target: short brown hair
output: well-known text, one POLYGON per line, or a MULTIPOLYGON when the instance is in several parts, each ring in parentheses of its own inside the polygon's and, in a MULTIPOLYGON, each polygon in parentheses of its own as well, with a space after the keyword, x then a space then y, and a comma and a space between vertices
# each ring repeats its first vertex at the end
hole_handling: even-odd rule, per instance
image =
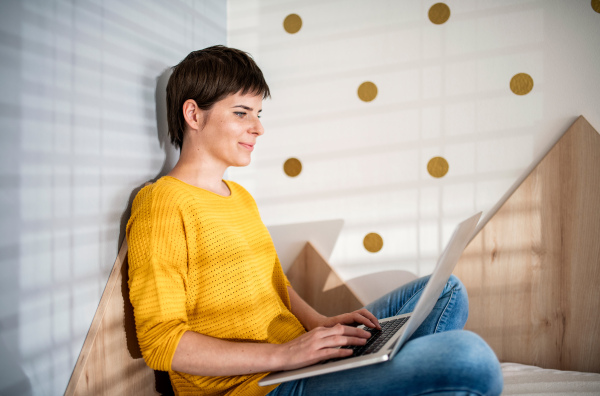
POLYGON ((173 72, 169 79, 166 90, 168 130, 171 141, 176 147, 181 148, 186 124, 183 114, 183 104, 189 99, 193 99, 201 110, 210 110, 214 104, 231 94, 239 93, 244 94, 251 93, 263 96, 263 100, 270 97, 270 91, 261 71, 249 54, 243 51, 221 45, 217 45, 192 52, 177 65, 172 68, 173 72))

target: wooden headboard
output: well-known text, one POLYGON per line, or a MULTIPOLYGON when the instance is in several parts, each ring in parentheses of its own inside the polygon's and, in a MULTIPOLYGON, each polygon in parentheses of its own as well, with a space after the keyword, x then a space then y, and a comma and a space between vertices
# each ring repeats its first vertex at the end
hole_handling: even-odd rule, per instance
POLYGON ((479 334, 489 343, 501 361, 520 363, 555 369, 600 373, 600 136, 583 117, 579 117, 470 243, 459 261, 455 273, 465 284, 469 293, 470 313, 466 328, 479 334))
POLYGON ((167 372, 155 372, 144 363, 136 336, 133 309, 129 301, 128 284, 127 256, 128 246, 124 239, 86 338, 65 393, 66 396, 127 395, 164 395, 173 394, 167 372))

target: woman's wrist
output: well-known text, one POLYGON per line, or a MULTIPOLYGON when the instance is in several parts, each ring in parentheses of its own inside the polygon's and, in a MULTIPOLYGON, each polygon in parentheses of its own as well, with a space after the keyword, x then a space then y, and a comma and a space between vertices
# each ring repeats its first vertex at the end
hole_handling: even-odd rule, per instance
POLYGON ((283 370, 286 360, 285 352, 286 349, 285 344, 269 344, 273 348, 269 352, 267 356, 267 361, 268 371, 278 371, 283 370))

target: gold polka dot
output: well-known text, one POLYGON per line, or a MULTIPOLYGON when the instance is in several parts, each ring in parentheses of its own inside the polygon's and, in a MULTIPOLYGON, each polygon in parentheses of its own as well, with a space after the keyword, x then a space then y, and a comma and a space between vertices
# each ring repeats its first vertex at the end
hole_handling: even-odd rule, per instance
POLYGON ((533 88, 534 83, 532 77, 525 73, 519 73, 512 77, 510 84, 510 88, 512 92, 518 95, 525 95, 529 93, 533 88))
POLYGON ((428 16, 431 22, 435 24, 442 24, 446 22, 450 16, 450 8, 444 3, 435 3, 429 10, 428 16))
POLYGON ((283 167, 286 174, 291 177, 295 177, 299 175, 301 173, 302 169, 302 165, 301 163, 298 159, 294 158, 290 158, 285 161, 285 162, 283 167))
POLYGON ((373 83, 369 81, 365 82, 364 82, 359 86, 358 91, 358 95, 361 100, 367 102, 374 100, 378 93, 377 86, 373 83))
POLYGON ((428 162, 427 169, 430 175, 437 178, 440 178, 446 175, 449 169, 449 165, 447 161, 442 157, 434 157, 428 162))
POLYGON ((301 29, 302 25, 302 20, 300 16, 296 14, 290 14, 284 19, 283 26, 285 30, 285 31, 291 34, 295 34, 296 33, 301 29))
POLYGON ((375 233, 369 233, 364 237, 363 244, 366 250, 373 253, 377 252, 381 250, 383 246, 383 240, 381 236, 379 234, 375 233))
POLYGON ((591 3, 592 8, 595 12, 600 13, 600 0, 592 0, 591 3))

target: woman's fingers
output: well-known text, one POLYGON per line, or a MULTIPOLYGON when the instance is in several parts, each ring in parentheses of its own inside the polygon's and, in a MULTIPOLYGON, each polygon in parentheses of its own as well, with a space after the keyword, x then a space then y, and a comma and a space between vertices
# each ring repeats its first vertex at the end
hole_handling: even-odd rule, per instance
POLYGON ((364 345, 371 335, 368 331, 353 327, 345 326, 340 323, 332 327, 319 327, 283 345, 285 351, 285 357, 281 360, 285 362, 284 369, 288 369, 302 367, 324 360, 341 357, 349 356, 353 353, 351 349, 343 348, 338 347, 352 345, 364 345))
POLYGON ((339 324, 331 328, 324 328, 318 335, 318 348, 336 348, 341 346, 354 345, 364 345, 372 334, 364 330, 357 328, 345 326, 339 324))
POLYGON ((311 350, 319 356, 318 361, 338 357, 348 356, 352 354, 352 349, 340 349, 341 346, 360 345, 365 345, 371 334, 368 332, 357 328, 353 328, 341 325, 337 325, 331 328, 318 329, 310 341, 307 350, 310 354, 311 350))
POLYGON ((356 328, 345 326, 339 324, 329 328, 318 328, 306 334, 307 337, 306 341, 309 345, 308 349, 318 350, 319 349, 336 348, 341 346, 354 345, 364 345, 371 334, 364 330, 356 328))
POLYGON ((365 338, 369 338, 371 334, 367 331, 359 328, 348 326, 339 323, 332 327, 319 327, 306 334, 316 333, 315 334, 322 338, 336 335, 353 336, 365 338))
POLYGON ((369 311, 364 308, 358 311, 359 312, 371 322, 371 326, 370 324, 369 327, 380 329, 381 329, 381 327, 376 317, 369 311))
POLYGON ((364 325, 368 327, 373 328, 382 329, 376 317, 372 313, 367 310, 363 308, 363 309, 345 315, 349 316, 345 319, 344 323, 356 323, 364 325))

